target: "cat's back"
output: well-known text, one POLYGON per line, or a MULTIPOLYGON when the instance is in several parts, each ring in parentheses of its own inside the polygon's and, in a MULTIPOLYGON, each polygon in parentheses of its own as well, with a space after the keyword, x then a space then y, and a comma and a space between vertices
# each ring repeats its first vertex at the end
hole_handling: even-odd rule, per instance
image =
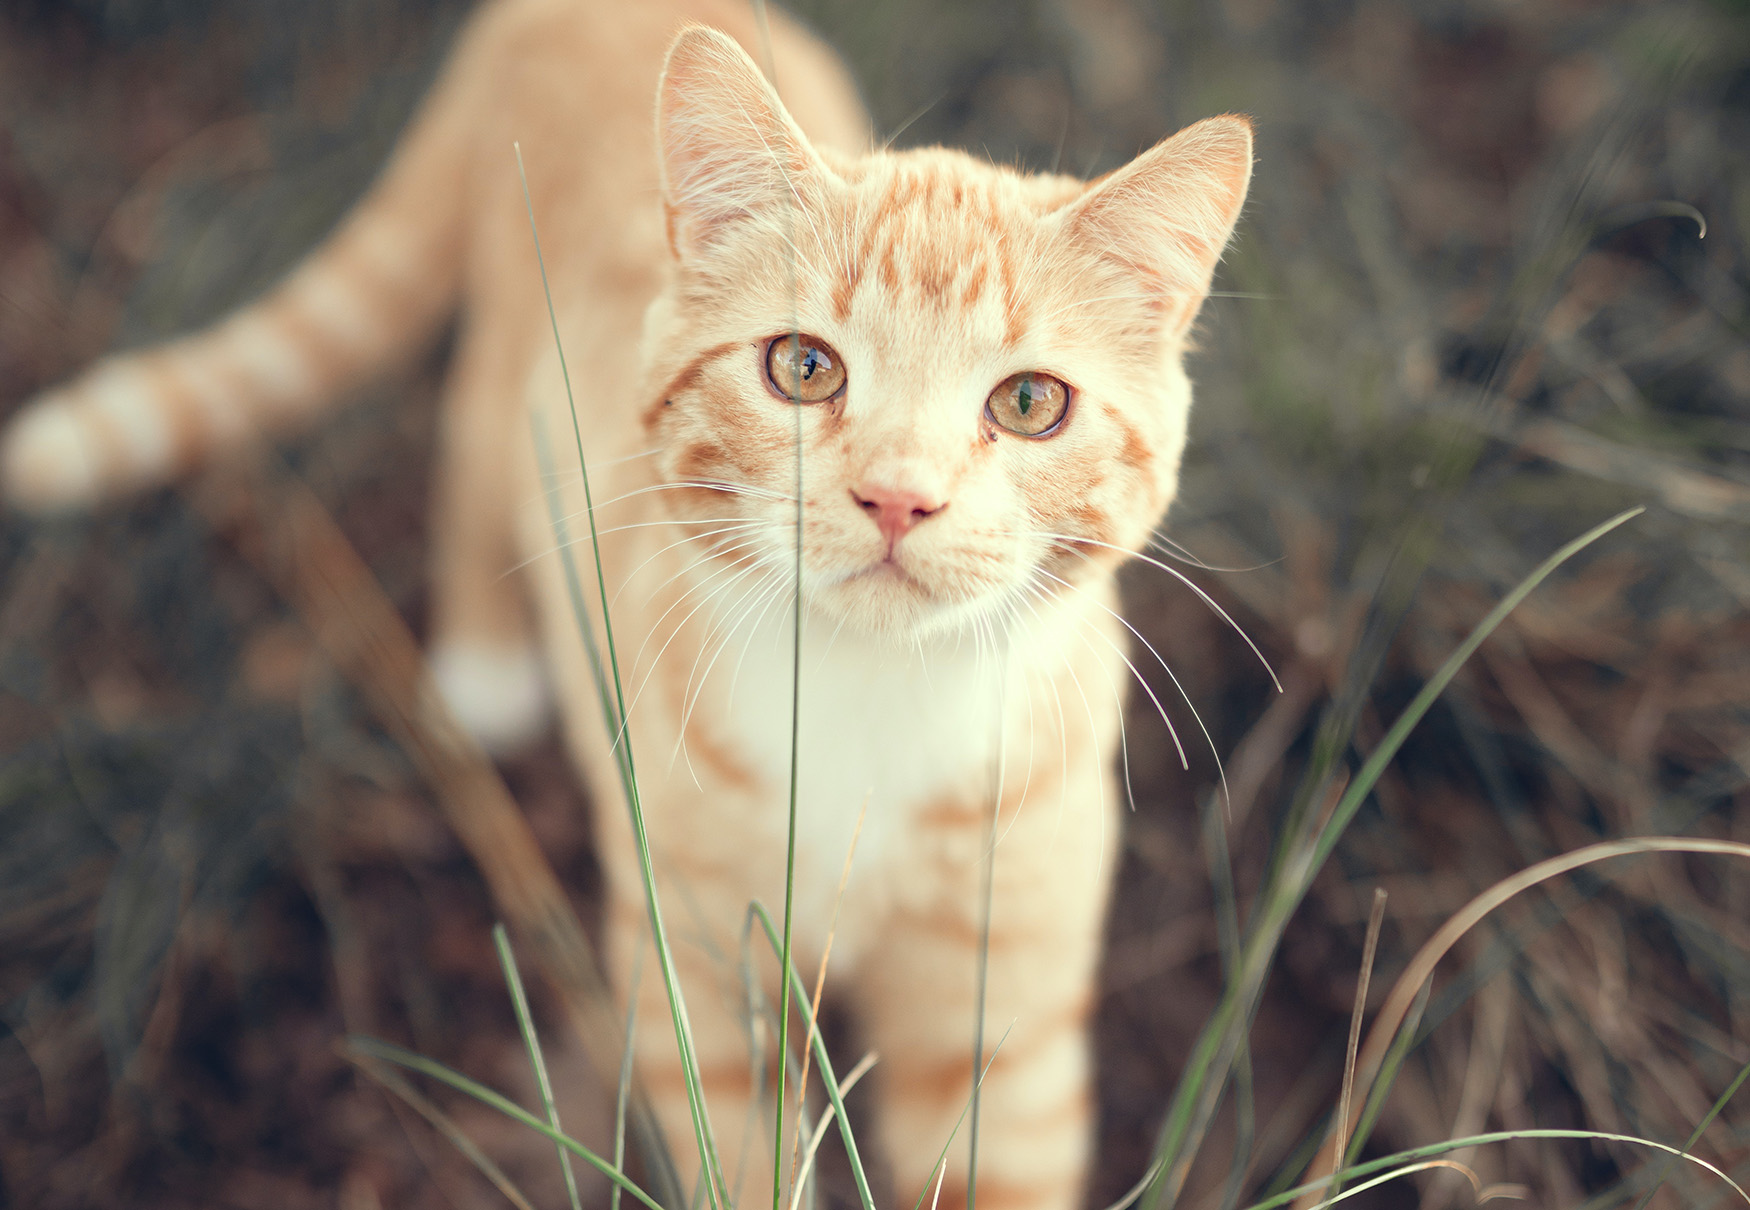
MULTIPOLYGON (((857 151, 866 143, 866 123, 847 74, 831 49, 785 14, 771 10, 764 29, 752 6, 737 0, 649 0, 632 6, 607 0, 487 0, 462 35, 457 50, 491 73, 487 81, 525 117, 544 122, 588 117, 612 127, 629 124, 642 128, 645 159, 654 162, 649 153, 656 85, 665 55, 681 29, 690 24, 706 24, 730 35, 770 72, 774 66, 787 107, 810 135, 844 151, 857 151), (503 76, 494 69, 516 69, 503 76)), ((600 132, 581 130, 576 133, 587 139, 600 132)))
POLYGON ((629 350, 669 258, 659 200, 654 100, 667 48, 688 24, 716 25, 771 64, 803 128, 818 142, 852 152, 867 145, 867 124, 847 73, 827 47, 775 12, 766 31, 740 0, 659 0, 629 4, 598 0, 487 0, 457 36, 450 59, 377 182, 336 231, 273 291, 209 328, 163 347, 113 357, 27 403, 0 435, 0 488, 11 503, 36 512, 83 507, 171 478, 253 439, 302 426, 361 383, 412 358, 459 310, 470 359, 457 370, 462 390, 513 403, 531 364, 549 344, 543 290, 530 237, 528 208, 538 224, 556 306, 574 321, 568 339, 629 350), (526 170, 529 209, 515 151, 520 145, 526 170))
POLYGON ((493 0, 481 12, 458 48, 458 82, 479 104, 459 108, 480 122, 472 132, 474 154, 493 162, 479 165, 472 187, 490 190, 508 174, 492 170, 498 161, 511 162, 511 143, 523 146, 535 203, 552 199, 573 215, 599 216, 628 208, 655 208, 658 182, 654 142, 656 89, 665 55, 681 28, 703 23, 727 32, 771 72, 796 120, 814 141, 852 155, 868 148, 870 128, 847 71, 829 48, 782 13, 772 12, 765 29, 742 0, 668 0, 630 5, 604 0, 493 0))

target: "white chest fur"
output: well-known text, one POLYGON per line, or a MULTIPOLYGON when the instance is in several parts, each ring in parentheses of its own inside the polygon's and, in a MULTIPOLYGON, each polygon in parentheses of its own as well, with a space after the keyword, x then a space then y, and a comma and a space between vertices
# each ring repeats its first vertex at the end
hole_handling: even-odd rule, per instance
MULTIPOLYGON (((918 813, 939 802, 988 795, 994 782, 1006 697, 1005 652, 949 641, 908 648, 845 633, 828 621, 804 617, 799 684, 792 677, 793 632, 790 614, 774 609, 763 622, 738 634, 699 685, 691 728, 730 748, 768 791, 749 816, 726 825, 725 841, 778 853, 785 845, 792 769, 792 719, 800 719, 795 731, 798 853, 795 888, 799 918, 824 924, 832 914, 845 857, 856 840, 845 914, 834 953, 853 959, 860 931, 851 915, 878 919, 884 904, 905 888, 910 834, 918 813)), ((692 780, 682 761, 667 778, 692 780)))

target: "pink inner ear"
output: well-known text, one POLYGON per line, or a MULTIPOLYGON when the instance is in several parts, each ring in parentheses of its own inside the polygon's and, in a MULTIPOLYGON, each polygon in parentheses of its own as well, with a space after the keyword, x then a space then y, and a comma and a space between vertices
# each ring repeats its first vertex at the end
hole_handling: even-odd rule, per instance
POLYGON ((671 248, 678 256, 709 246, 728 225, 789 195, 791 179, 807 171, 813 162, 812 150, 748 54, 728 36, 701 25, 686 28, 671 49, 659 90, 658 140, 662 157, 664 202, 671 248))
POLYGON ((1101 181, 1079 203, 1073 226, 1096 251, 1137 274, 1151 294, 1162 323, 1176 331, 1189 325, 1201 304, 1243 204, 1251 169, 1251 132, 1248 120, 1232 116, 1208 119, 1183 130, 1101 181))

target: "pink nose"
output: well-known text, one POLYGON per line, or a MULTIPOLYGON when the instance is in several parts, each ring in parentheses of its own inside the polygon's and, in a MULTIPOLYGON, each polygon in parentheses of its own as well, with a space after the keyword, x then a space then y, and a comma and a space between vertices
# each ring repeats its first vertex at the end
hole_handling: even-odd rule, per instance
POLYGON ((880 487, 851 489, 852 497, 878 527, 891 553, 901 538, 919 523, 943 510, 947 505, 915 491, 880 487))

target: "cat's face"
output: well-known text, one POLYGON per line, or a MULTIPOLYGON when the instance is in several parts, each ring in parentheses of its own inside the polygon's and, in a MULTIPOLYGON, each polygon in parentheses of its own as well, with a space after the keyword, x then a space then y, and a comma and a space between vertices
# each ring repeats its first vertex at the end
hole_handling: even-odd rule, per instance
POLYGON ((813 609, 861 630, 908 638, 1026 612, 1144 544, 1174 493, 1191 392, 1181 366, 1184 339, 1242 202, 1250 162, 1249 129, 1236 118, 1201 123, 1092 187, 1063 177, 1027 177, 939 148, 829 163, 807 145, 745 57, 727 40, 698 31, 682 36, 665 77, 661 134, 675 271, 673 288, 652 308, 646 346, 654 402, 648 417, 660 454, 670 505, 720 556, 788 572, 794 558, 797 462, 801 458, 804 594, 813 609))

